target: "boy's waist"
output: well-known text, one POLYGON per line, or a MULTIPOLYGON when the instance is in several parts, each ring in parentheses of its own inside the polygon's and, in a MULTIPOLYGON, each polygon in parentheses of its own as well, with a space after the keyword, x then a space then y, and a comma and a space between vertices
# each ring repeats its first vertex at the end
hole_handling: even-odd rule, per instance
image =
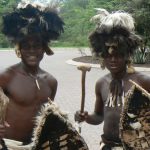
POLYGON ((103 135, 101 135, 102 142, 106 144, 107 145, 112 146, 110 147, 115 147, 122 146, 122 143, 120 139, 116 140, 112 139, 107 139, 109 138, 105 137, 104 133, 103 135))

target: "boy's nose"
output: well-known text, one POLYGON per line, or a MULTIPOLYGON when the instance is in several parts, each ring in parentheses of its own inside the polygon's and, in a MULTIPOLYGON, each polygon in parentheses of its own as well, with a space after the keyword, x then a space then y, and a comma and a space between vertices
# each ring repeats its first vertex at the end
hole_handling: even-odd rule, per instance
POLYGON ((115 56, 111 56, 110 60, 113 61, 115 61, 116 60, 115 56))

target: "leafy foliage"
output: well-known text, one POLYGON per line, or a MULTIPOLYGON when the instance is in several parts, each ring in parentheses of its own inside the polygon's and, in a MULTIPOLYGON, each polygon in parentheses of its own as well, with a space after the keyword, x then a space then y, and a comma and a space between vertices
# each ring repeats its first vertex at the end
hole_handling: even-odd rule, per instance
POLYGON ((134 63, 139 63, 139 64, 143 63, 147 63, 149 62, 150 50, 149 48, 150 44, 150 32, 149 28, 150 16, 150 1, 148 0, 123 0, 123 2, 121 4, 124 9, 125 10, 133 14, 134 18, 135 18, 136 26, 136 31, 141 35, 143 39, 143 43, 140 48, 136 52, 133 59, 134 63))
MULTIPOLYGON (((0 30, 1 32, 2 24, 2 16, 7 12, 11 12, 14 8, 16 5, 18 1, 19 0, 1 0, 0 3, 0 30)), ((0 32, 0 47, 10 47, 11 45, 5 36, 0 32)))

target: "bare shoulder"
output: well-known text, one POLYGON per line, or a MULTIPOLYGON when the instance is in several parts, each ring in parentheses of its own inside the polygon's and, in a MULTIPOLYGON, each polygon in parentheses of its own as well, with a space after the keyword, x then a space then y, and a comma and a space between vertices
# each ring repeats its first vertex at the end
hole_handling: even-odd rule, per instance
POLYGON ((110 74, 108 74, 98 79, 96 83, 96 88, 101 89, 105 86, 107 86, 110 82, 111 78, 110 74))
POLYGON ((4 88, 7 86, 7 85, 11 80, 14 76, 15 72, 14 69, 15 65, 13 66, 11 66, 7 68, 3 69, 0 70, 0 86, 4 88))
POLYGON ((105 83, 109 83, 111 78, 110 75, 111 74, 108 74, 102 77, 97 80, 96 85, 101 86, 105 83))
POLYGON ((136 73, 132 75, 131 79, 135 81, 136 82, 145 89, 150 92, 150 76, 144 73, 140 72, 136 72, 136 73))
POLYGON ((50 86, 57 86, 57 79, 51 74, 43 70, 41 70, 41 76, 40 74, 41 78, 45 79, 43 80, 46 80, 47 84, 48 82, 50 86))

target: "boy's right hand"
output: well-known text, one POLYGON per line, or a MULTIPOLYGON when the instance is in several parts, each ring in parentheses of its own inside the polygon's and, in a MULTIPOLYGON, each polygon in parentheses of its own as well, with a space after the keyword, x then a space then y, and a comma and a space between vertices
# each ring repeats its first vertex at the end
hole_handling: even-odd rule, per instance
POLYGON ((86 121, 86 120, 88 116, 88 112, 86 111, 82 113, 80 112, 82 111, 76 111, 75 115, 74 116, 75 121, 81 122, 86 121))

